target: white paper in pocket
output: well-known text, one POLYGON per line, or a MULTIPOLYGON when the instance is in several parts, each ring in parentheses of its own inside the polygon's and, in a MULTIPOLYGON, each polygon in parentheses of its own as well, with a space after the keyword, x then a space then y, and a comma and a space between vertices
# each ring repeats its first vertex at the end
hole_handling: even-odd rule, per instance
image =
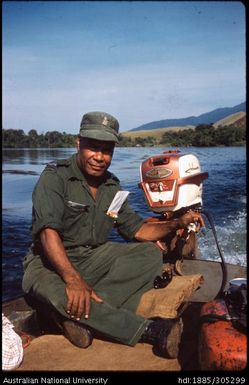
POLYGON ((112 216, 110 217, 116 218, 118 217, 118 213, 122 206, 122 205, 126 199, 130 192, 128 191, 118 191, 112 201, 107 211, 107 215, 112 216))

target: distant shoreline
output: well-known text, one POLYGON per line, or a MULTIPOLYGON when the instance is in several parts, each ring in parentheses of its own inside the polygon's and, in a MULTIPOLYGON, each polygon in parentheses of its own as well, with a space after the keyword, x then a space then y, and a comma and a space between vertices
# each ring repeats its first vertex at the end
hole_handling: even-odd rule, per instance
MULTIPOLYGON (((246 141, 244 142, 239 144, 223 145, 218 145, 220 144, 209 146, 199 146, 183 145, 179 146, 175 145, 160 144, 154 145, 148 145, 140 146, 142 145, 124 146, 120 146, 116 145, 116 148, 138 148, 142 147, 146 148, 159 148, 168 147, 181 148, 190 147, 194 148, 217 147, 242 147, 246 146, 246 141)), ((62 147, 7 147, 3 146, 2 149, 7 150, 29 150, 42 149, 46 150, 61 149, 72 149, 76 148, 76 146, 62 147)))

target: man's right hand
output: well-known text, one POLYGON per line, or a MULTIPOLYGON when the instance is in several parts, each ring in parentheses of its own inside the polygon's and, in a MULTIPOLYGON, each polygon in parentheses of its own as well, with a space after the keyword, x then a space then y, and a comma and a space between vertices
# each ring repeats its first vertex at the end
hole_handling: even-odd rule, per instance
POLYGON ((72 279, 66 282, 66 287, 65 287, 67 298, 66 311, 70 316, 78 321, 79 321, 83 314, 85 319, 89 318, 91 305, 91 299, 98 303, 103 303, 103 301, 79 274, 72 279))
POLYGON ((197 227, 196 233, 197 232, 199 231, 201 227, 205 227, 205 224, 202 215, 198 212, 191 210, 189 210, 189 211, 181 216, 178 220, 179 226, 183 228, 185 228, 191 223, 195 223, 197 227))

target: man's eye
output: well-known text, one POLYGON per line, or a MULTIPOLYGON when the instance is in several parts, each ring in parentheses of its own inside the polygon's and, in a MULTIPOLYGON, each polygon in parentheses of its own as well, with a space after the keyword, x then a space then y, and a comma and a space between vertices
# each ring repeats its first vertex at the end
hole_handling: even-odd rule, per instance
POLYGON ((112 150, 108 148, 109 149, 103 149, 102 152, 106 154, 112 154, 112 150))
POLYGON ((98 152, 98 151, 103 153, 106 154, 111 154, 112 152, 112 150, 108 148, 104 148, 98 147, 89 146, 88 148, 92 151, 94 152, 98 152))

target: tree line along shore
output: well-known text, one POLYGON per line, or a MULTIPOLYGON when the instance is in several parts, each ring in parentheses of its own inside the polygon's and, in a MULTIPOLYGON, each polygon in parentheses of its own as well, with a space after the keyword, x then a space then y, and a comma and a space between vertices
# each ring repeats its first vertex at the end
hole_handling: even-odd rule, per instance
MULTIPOLYGON (((215 128, 212 124, 201 124, 193 128, 184 128, 177 131, 165 130, 160 137, 153 135, 153 130, 148 131, 148 136, 140 136, 138 131, 135 137, 130 136, 128 131, 124 136, 121 132, 119 135, 119 147, 142 147, 163 146, 186 147, 190 146, 199 147, 222 146, 243 146, 246 142, 246 126, 234 124, 215 128)), ((75 147, 77 135, 69 134, 65 132, 49 131, 44 134, 38 134, 36 130, 32 128, 26 135, 22 129, 2 129, 2 144, 3 148, 66 148, 75 147)))

